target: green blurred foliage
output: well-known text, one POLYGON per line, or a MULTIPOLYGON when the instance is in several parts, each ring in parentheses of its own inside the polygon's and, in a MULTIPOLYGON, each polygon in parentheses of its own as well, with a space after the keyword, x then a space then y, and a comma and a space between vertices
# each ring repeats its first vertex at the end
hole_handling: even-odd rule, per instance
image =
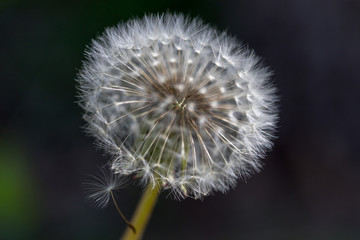
POLYGON ((27 236, 29 236, 38 223, 37 189, 23 149, 17 144, 9 142, 4 139, 0 139, 0 230, 0 239, 22 239, 27 236))

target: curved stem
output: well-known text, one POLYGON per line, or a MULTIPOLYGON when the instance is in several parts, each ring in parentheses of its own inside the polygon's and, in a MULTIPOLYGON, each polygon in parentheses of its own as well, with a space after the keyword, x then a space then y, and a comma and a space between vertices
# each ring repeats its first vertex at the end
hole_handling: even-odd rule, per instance
POLYGON ((121 239, 124 240, 136 240, 141 239, 145 230, 147 224, 150 218, 160 192, 157 184, 155 187, 150 184, 149 184, 146 189, 136 209, 133 217, 131 221, 136 230, 136 233, 131 230, 131 228, 127 228, 124 234, 121 239))
POLYGON ((127 219, 118 206, 113 193, 114 192, 110 191, 111 196, 114 204, 118 212, 123 219, 126 223, 128 226, 129 227, 131 228, 135 235, 136 232, 136 229, 135 228, 127 219))

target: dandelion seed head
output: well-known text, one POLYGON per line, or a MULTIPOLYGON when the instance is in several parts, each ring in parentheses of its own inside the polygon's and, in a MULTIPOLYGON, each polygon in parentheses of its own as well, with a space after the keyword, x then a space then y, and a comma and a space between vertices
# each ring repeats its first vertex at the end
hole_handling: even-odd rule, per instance
POLYGON ((225 192, 236 183, 237 178, 244 178, 261 169, 260 159, 271 146, 277 117, 275 90, 269 82, 270 75, 268 68, 262 67, 254 53, 239 43, 236 39, 218 31, 196 19, 190 19, 178 14, 148 15, 141 19, 131 20, 116 27, 108 28, 103 35, 93 42, 87 51, 87 58, 78 78, 81 95, 81 104, 85 111, 85 118, 88 123, 88 130, 113 157, 111 161, 113 172, 120 174, 134 174, 145 184, 159 181, 178 198, 190 197, 201 198, 215 191, 225 192))

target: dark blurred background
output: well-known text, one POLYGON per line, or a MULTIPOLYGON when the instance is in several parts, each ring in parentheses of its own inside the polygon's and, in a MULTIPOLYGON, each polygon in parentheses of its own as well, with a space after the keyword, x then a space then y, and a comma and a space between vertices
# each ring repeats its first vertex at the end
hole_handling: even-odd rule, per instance
MULTIPOLYGON (((36 1, 2 0, 0 4, 0 230, 0 239, 118 239, 126 227, 112 205, 103 210, 94 209, 87 204, 81 185, 88 173, 92 173, 107 160, 101 151, 96 150, 91 139, 82 130, 82 111, 76 104, 75 78, 83 58, 84 47, 107 27, 145 13, 176 11, 200 17, 220 29, 226 29, 253 48, 274 71, 274 82, 281 96, 278 136, 274 148, 264 160, 265 166, 262 172, 253 176, 247 183, 239 182, 236 188, 225 194, 218 193, 201 201, 188 199, 180 202, 161 196, 145 235, 145 239, 360 239, 360 186, 359 121, 360 110, 358 98, 360 86, 360 0, 234 1, 229 0, 217 1, 150 1, 146 0, 112 1, 36 1)), ((118 193, 119 206, 130 217, 141 194, 141 187, 133 186, 118 193)))

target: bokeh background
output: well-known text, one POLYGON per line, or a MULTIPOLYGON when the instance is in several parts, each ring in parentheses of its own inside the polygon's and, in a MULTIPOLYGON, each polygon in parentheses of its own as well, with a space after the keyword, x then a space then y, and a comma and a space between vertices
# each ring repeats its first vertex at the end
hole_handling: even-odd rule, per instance
MULTIPOLYGON (((92 173, 107 160, 101 151, 96 150, 91 139, 83 133, 82 111, 76 104, 75 78, 82 61, 84 49, 91 39, 101 34, 104 28, 143 14, 170 11, 182 12, 194 16, 199 16, 214 26, 234 34, 254 49, 274 71, 274 84, 278 87, 280 96, 280 122, 274 148, 266 157, 264 170, 250 179, 247 183, 239 182, 236 188, 225 194, 217 193, 201 202, 189 199, 179 202, 162 194, 145 235, 145 239, 313 239, 360 239, 360 159, 359 149, 360 31, 360 0, 309 0, 197 1, 193 0, 175 1, 162 0, 156 1, 140 0, 118 1, 38 1, 0 0, 0 239, 118 239, 126 227, 112 205, 102 210, 92 209, 86 201, 81 185, 87 174, 92 173)), ((143 190, 134 185, 118 193, 119 204, 126 215, 130 217, 143 190)))

